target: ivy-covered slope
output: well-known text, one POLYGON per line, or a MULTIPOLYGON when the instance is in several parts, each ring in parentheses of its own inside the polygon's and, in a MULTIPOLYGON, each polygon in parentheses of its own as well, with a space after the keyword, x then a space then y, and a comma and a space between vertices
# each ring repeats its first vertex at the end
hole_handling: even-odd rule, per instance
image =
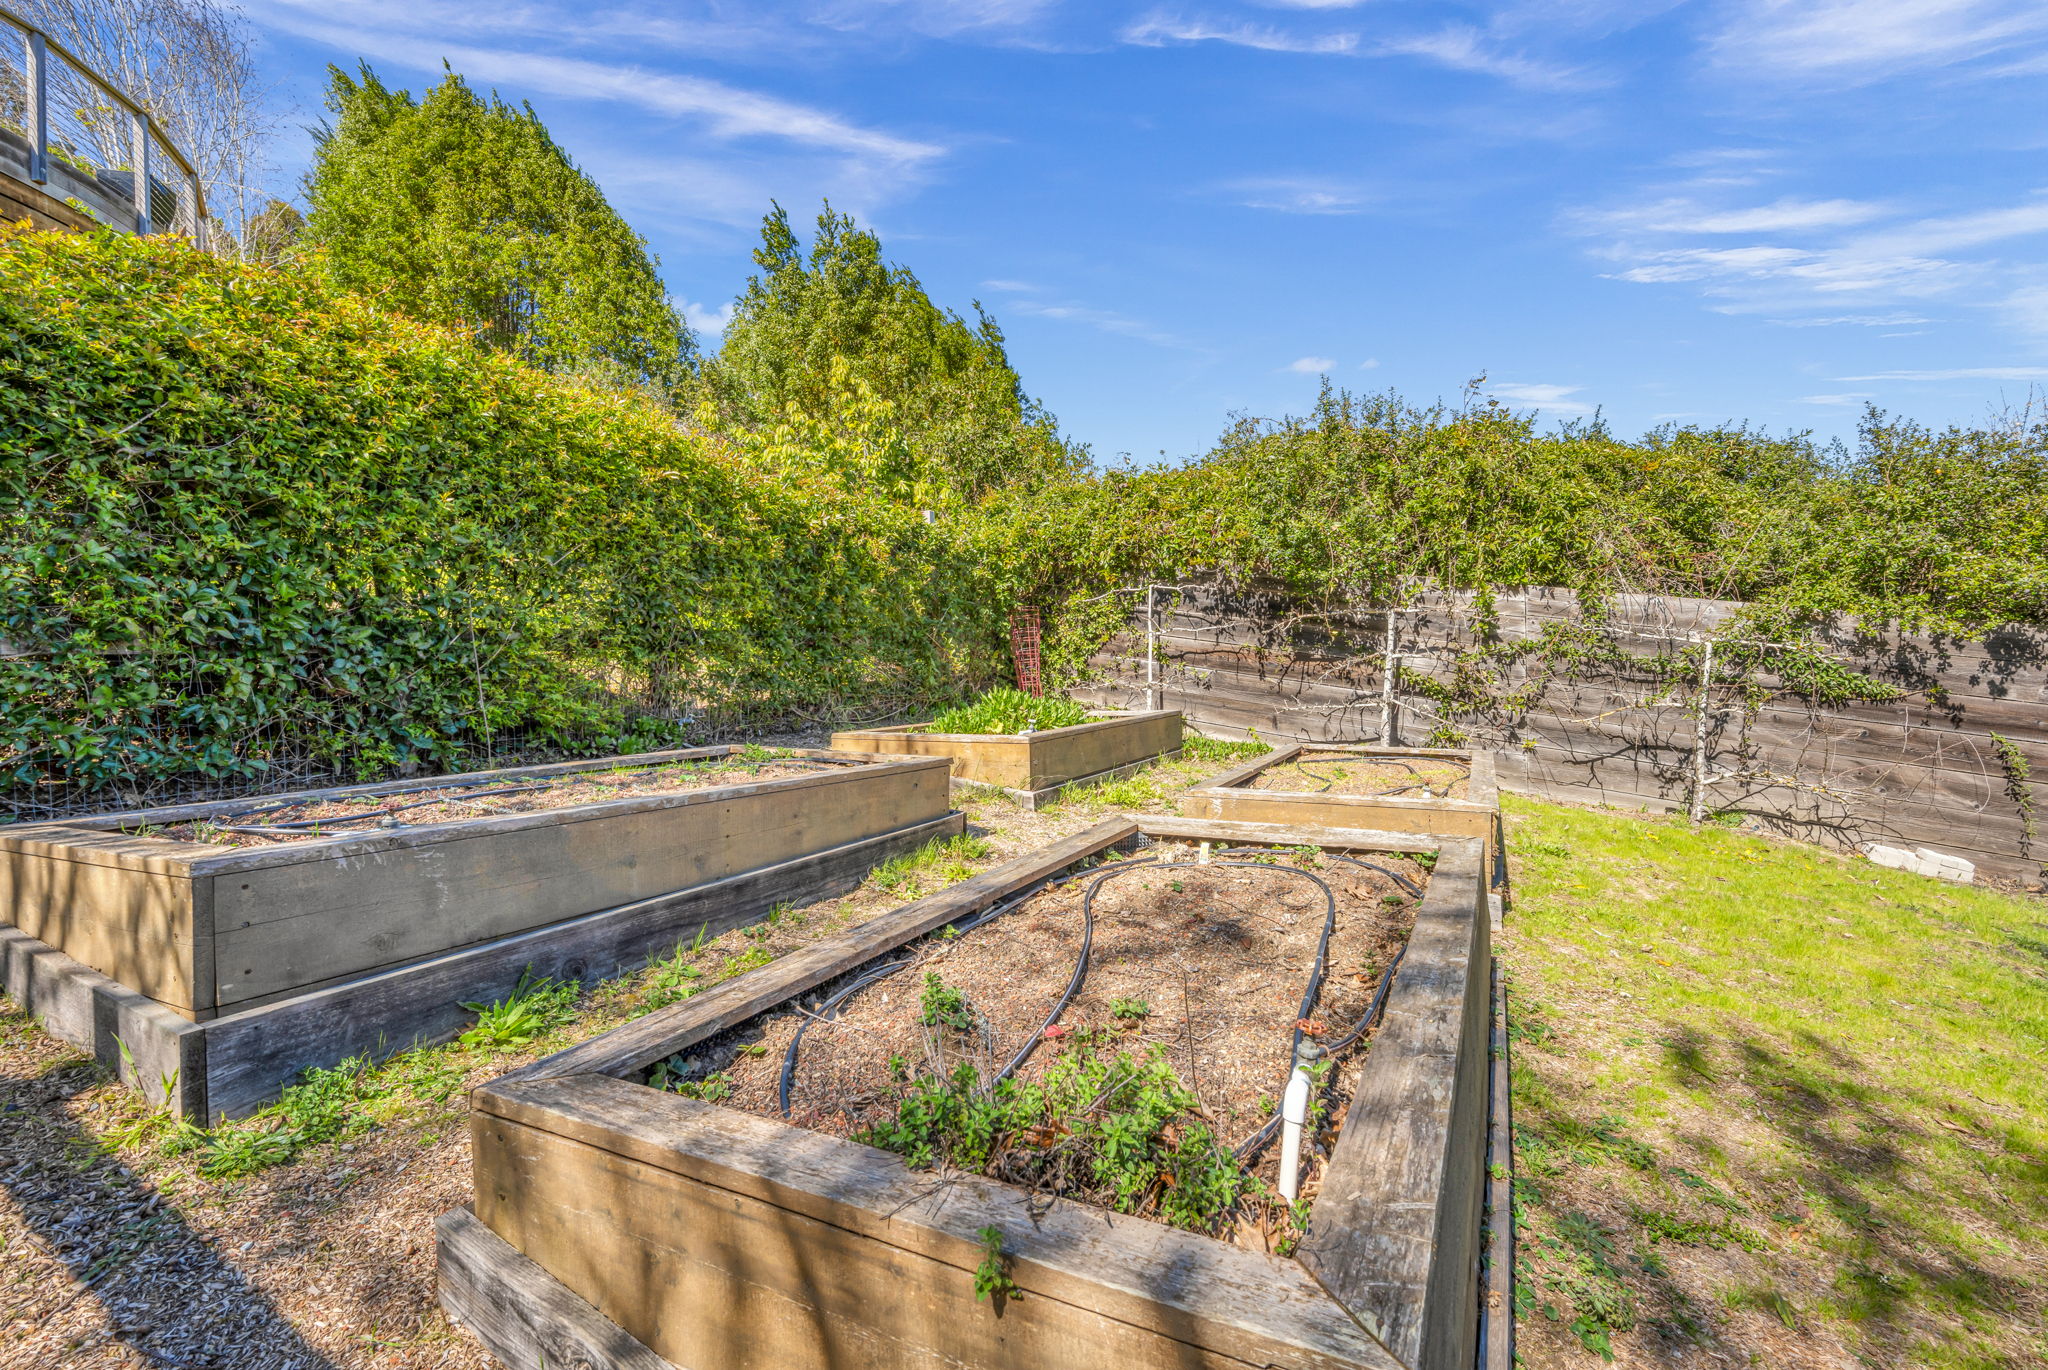
POLYGON ((462 746, 509 731, 623 745, 627 697, 733 716, 945 691, 995 653, 1002 617, 949 562, 943 530, 778 447, 818 435, 708 438, 640 397, 576 388, 330 285, 319 270, 239 266, 160 240, 0 231, 0 771, 19 799, 50 780, 146 787, 159 778, 251 774, 285 758, 274 749, 369 771, 395 764, 445 765, 462 746))

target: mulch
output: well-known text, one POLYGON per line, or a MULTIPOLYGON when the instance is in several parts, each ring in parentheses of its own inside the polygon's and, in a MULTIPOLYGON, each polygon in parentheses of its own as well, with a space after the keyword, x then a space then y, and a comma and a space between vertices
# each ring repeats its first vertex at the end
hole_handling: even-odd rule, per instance
POLYGON ((760 762, 717 759, 697 762, 675 762, 562 776, 499 780, 379 795, 362 795, 323 800, 282 800, 220 819, 178 823, 150 830, 153 836, 232 847, 265 846, 379 830, 564 808, 627 798, 778 779, 835 769, 835 763, 797 759, 760 762))
POLYGON ((1352 752, 1306 752, 1295 759, 1260 772, 1246 788, 1283 792, 1375 797, 1397 796, 1419 799, 1468 798, 1470 767, 1446 759, 1424 758, 1402 761, 1366 758, 1352 752))
MULTIPOLYGON (((1105 878, 1093 903, 1093 935, 1086 975, 1054 1031, 1063 1034, 1096 1030, 1133 1055, 1161 1050, 1222 1141, 1234 1147, 1269 1119, 1290 1074, 1292 1034, 1299 1020, 1312 1038, 1336 1039, 1361 1018, 1413 922, 1416 899, 1386 875, 1346 863, 1291 856, 1272 864, 1223 861, 1173 868, 1139 865, 1105 878), (1337 910, 1321 992, 1306 1020, 1299 1011, 1326 915, 1323 890, 1303 870, 1329 884, 1337 910)), ((845 1137, 892 1116, 910 1075, 947 1073, 966 1060, 987 1080, 1031 1041, 1071 983, 1083 938, 1085 876, 1047 891, 958 939, 933 936, 909 950, 907 968, 854 993, 827 1022, 816 1017, 824 992, 703 1045, 675 1064, 692 1080, 722 1072, 730 1082, 729 1105, 780 1118, 779 1085, 789 1044, 801 1026, 805 1032, 792 1075, 789 1121, 845 1137), (973 1026, 966 1032, 921 1023, 927 974, 964 995, 973 1026)), ((1039 1044, 1016 1074, 1025 1082, 1039 1076, 1058 1053, 1057 1038, 1039 1044)), ((1425 889, 1427 873, 1399 857, 1373 859, 1425 889)), ((1338 1063, 1340 1091, 1369 1047, 1369 1038, 1348 1049, 1338 1063)), ((1253 1167, 1271 1184, 1277 1177, 1277 1148, 1268 1146, 1253 1167)))

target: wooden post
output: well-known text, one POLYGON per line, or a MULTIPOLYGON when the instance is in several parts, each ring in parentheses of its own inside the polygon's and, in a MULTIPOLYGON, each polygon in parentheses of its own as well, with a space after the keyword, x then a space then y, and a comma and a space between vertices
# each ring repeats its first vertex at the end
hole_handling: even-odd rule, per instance
POLYGON ((1399 661, 1397 627, 1397 610, 1390 606, 1386 610, 1385 645, 1381 694, 1381 720, 1380 741, 1383 746, 1398 746, 1396 679, 1399 661))
POLYGON ((27 80, 29 159, 29 179, 36 184, 46 184, 48 179, 48 56, 45 36, 40 32, 32 31, 27 36, 26 72, 27 80))
POLYGON ((1146 592, 1146 704, 1148 711, 1160 708, 1156 680, 1156 584, 1147 583, 1146 592))
POLYGON ((1690 820, 1697 825, 1705 818, 1705 796, 1708 768, 1708 737, 1711 700, 1711 684, 1713 653, 1713 641, 1703 640, 1703 655, 1700 680, 1700 692, 1695 721, 1695 741, 1693 759, 1693 782, 1689 813, 1690 820))
POLYGON ((149 127, 147 121, 139 114, 131 114, 131 164, 135 178, 133 196, 133 203, 136 216, 136 233, 140 236, 148 236, 154 231, 150 211, 151 156, 149 127))

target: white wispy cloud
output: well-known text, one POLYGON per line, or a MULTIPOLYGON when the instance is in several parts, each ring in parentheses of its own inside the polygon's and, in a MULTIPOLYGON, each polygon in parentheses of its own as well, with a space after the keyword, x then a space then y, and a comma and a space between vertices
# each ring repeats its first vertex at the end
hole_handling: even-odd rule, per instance
POLYGON ((1323 374, 1333 369, 1337 364, 1332 358, 1310 355, 1297 358, 1278 369, 1288 372, 1313 375, 1323 374))
POLYGON ((1360 369, 1368 370, 1377 369, 1380 365, 1378 358, 1370 358, 1360 363, 1360 369))
POLYGON ((2012 366, 1923 370, 1899 370, 1840 377, 1843 382, 1939 382, 1965 380, 2048 380, 2048 367, 2012 366))
POLYGON ((1004 293, 1032 293, 1040 290, 1039 286, 1025 282, 1006 279, 988 279, 981 283, 984 289, 1004 293))
POLYGON ((715 309, 694 302, 682 301, 682 308, 685 318, 691 329, 700 335, 711 336, 722 334, 730 323, 735 313, 735 303, 729 302, 715 309))
POLYGON ((1497 46, 1476 28, 1469 25, 1451 25, 1434 32, 1380 40, 1371 49, 1380 55, 1417 57, 1456 71, 1492 76, 1531 89, 1561 91, 1590 89, 1607 83, 1605 79, 1583 68, 1554 64, 1497 46))
POLYGON ((1122 41, 1133 45, 1158 47, 1173 43, 1213 42, 1271 52, 1323 55, 1342 55, 1354 53, 1358 45, 1357 33, 1299 34, 1252 23, 1184 19, 1156 13, 1129 25, 1121 34, 1122 41))
POLYGON ((1041 294, 1035 287, 1024 287, 1003 307, 1011 313, 1079 324, 1112 334, 1130 337, 1164 348, 1201 353, 1206 349, 1148 323, 1113 311, 1071 302, 1052 301, 1036 297, 1041 294))
POLYGON ((1594 254, 1610 264, 1610 278, 1638 284, 1692 286, 1716 313, 1776 315, 1770 322, 1789 327, 1855 326, 1894 329, 1933 321, 1923 312, 1929 301, 1994 312, 2022 333, 2048 337, 2048 265, 2041 240, 2048 239, 2048 189, 2020 201, 1945 214, 1906 218, 1897 207, 1862 200, 1788 197, 1757 206, 1701 205, 1695 195, 1651 195, 1636 204, 1567 213, 1562 222, 1567 229, 1605 240, 1594 254), (1726 239, 1743 237, 1758 240, 1729 246, 1726 239))
POLYGON ((1881 204, 1847 199, 1804 200, 1788 197, 1766 205, 1742 207, 1712 207, 1688 197, 1667 197, 1649 203, 1578 212, 1573 217, 1584 227, 1621 232, 1735 234, 1809 231, 1855 226, 1884 216, 1887 211, 1881 204))
MULTIPOLYGON (((1781 327, 1802 328, 1849 326, 1889 328, 1932 322, 1928 317, 1907 313, 1888 313, 1770 319, 1765 322, 1781 327)), ((1719 312, 1733 312, 1724 309, 1719 312)), ((1905 336, 1895 334, 1885 336, 1905 336)))
POLYGON ((1861 83, 1908 72, 2027 52, 2048 38, 2048 7, 2035 0, 1745 0, 1724 10, 1725 23, 1709 44, 1721 64, 1742 74, 1861 83))
POLYGON ((273 4, 266 11, 267 20, 300 36, 416 70, 437 70, 444 59, 478 83, 515 83, 519 89, 575 99, 624 104, 658 115, 698 120, 708 135, 721 139, 772 138, 895 163, 914 164, 943 155, 943 146, 864 127, 818 108, 705 78, 650 70, 640 66, 499 47, 483 47, 425 39, 398 31, 332 24, 319 16, 332 12, 297 3, 273 4))
POLYGON ((1800 397, 1799 402, 1819 406, 1842 406, 1860 404, 1875 397, 1869 392, 1851 392, 1849 393, 1812 395, 1800 397))
POLYGON ((1555 413, 1588 414, 1594 412, 1594 406, 1567 398, 1581 392, 1584 387, 1537 383, 1502 383, 1490 384, 1486 389, 1494 396, 1512 405, 1555 413))
POLYGON ((1243 179, 1226 183, 1222 189, 1244 207, 1295 214, 1320 215, 1343 215, 1359 213, 1368 205, 1369 198, 1361 188, 1338 181, 1312 178, 1266 177, 1243 179))

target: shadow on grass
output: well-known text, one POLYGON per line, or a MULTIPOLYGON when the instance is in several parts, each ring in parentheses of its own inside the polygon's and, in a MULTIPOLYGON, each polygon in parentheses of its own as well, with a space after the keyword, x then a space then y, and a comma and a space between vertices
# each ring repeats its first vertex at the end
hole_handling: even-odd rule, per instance
POLYGON ((1784 1169, 1767 1173, 1751 1160, 1757 1150, 1708 1135, 1688 1138, 1704 1152, 1722 1155, 1735 1182, 1754 1200, 1796 1186, 1805 1202, 1823 1210, 1847 1236, 1827 1239, 1835 1260, 1833 1310, 1854 1323, 1876 1350, 1903 1354, 1929 1334, 1928 1315, 1971 1324, 1983 1338, 1972 1365, 2036 1365, 2034 1350, 2015 1342, 2002 1346, 2001 1329, 2038 1327, 2048 1301, 2041 1285, 1986 1266, 1977 1252, 1993 1243, 1970 1241, 1965 1232, 2017 1225, 2037 1232, 2048 1219, 2048 1156, 2010 1146, 1998 1121, 1966 1105, 1965 1081, 1930 1081, 1928 1089, 1871 1085, 1875 1073, 1817 1032, 1799 1034, 1796 1054, 1750 1035, 1709 1038, 1688 1027, 1665 1038, 1665 1062, 1682 1085, 1727 1093, 1728 1076, 1737 1075, 1758 1104, 1746 1116, 1774 1133, 1787 1160, 1784 1169), (1967 1148, 1974 1184, 1943 1183, 1922 1158, 1949 1145, 1967 1148), (1938 1129, 1914 1118, 1953 1118, 1938 1129))
MULTIPOLYGON (((279 1310, 147 1183, 98 1150, 94 1139, 64 1114, 60 1104, 66 1090, 95 1084, 103 1077, 92 1063, 76 1060, 30 1075, 0 1076, 0 1183, 43 1266, 61 1266, 71 1279, 59 1281, 53 1269, 44 1290, 11 1285, 12 1317, 28 1321, 31 1331, 13 1334, 0 1363, 57 1366, 73 1353, 85 1360, 106 1339, 126 1344, 151 1365, 176 1370, 230 1366, 252 1370, 333 1370, 333 1362, 305 1342, 279 1310)), ((33 1259, 18 1250, 9 1253, 10 1266, 33 1259)), ((18 1013, 6 1012, 0 1026, 24 1021, 18 1013)))

